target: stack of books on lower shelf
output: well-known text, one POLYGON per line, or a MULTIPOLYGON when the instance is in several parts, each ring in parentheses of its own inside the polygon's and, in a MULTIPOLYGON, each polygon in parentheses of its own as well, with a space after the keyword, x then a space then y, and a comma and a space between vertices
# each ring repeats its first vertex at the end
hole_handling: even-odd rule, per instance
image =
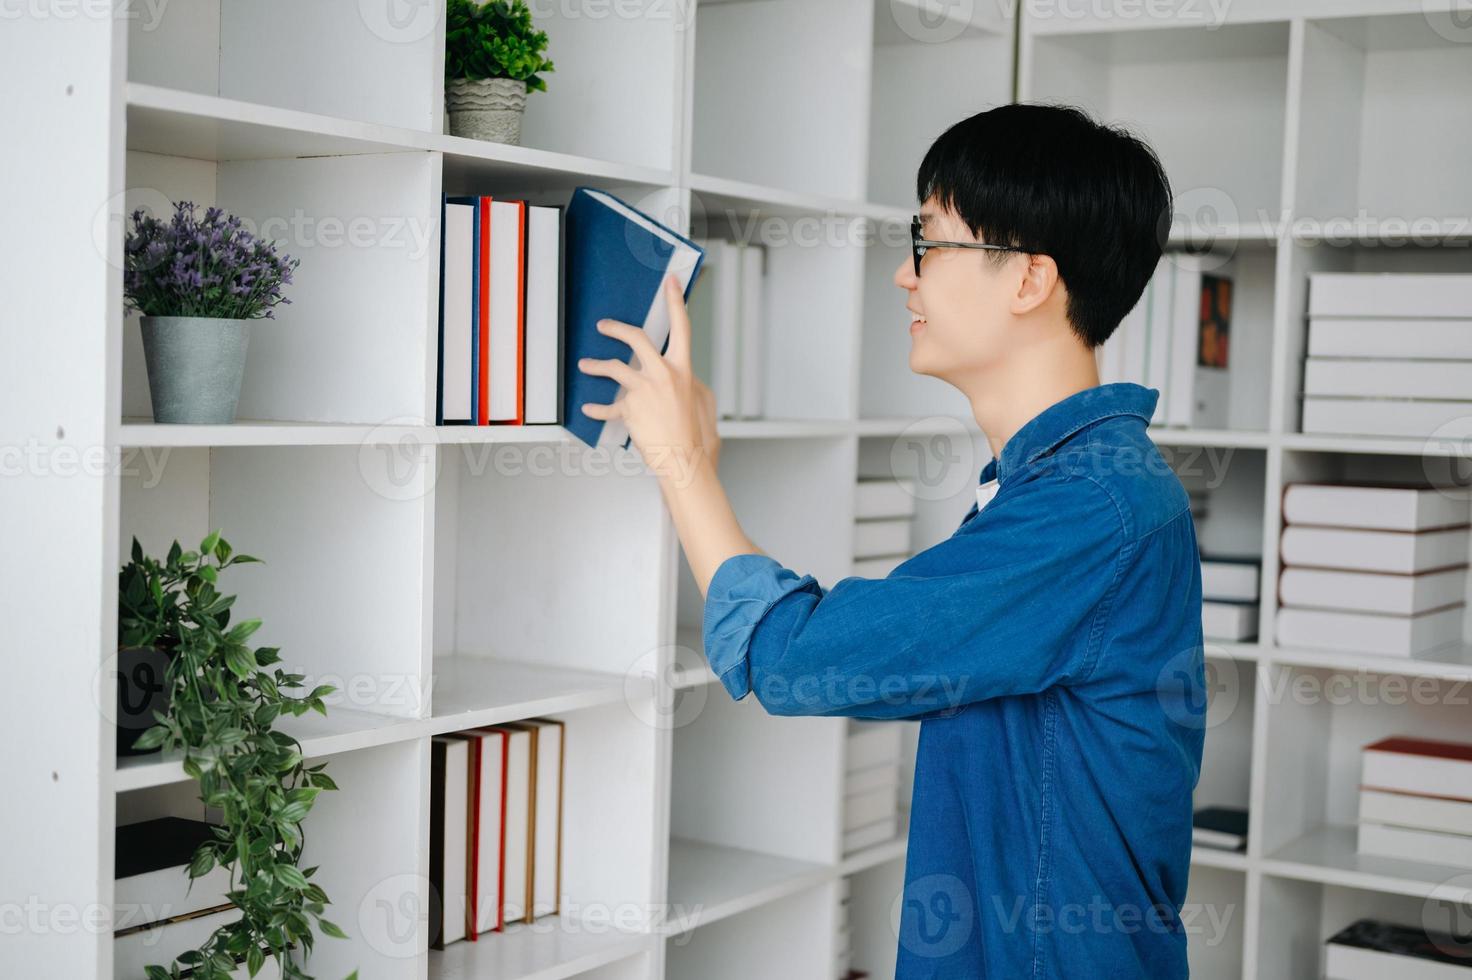
MULTIPOLYGON (((170 968, 177 957, 202 946, 217 929, 240 919, 241 911, 225 897, 232 886, 228 869, 216 863, 204 876, 191 880, 187 870, 199 845, 214 839, 214 827, 208 823, 175 817, 166 817, 117 827, 115 834, 114 944, 114 977, 118 980, 146 980, 148 965, 170 968)), ((255 978, 280 978, 279 966, 269 958, 255 978)), ((238 972, 242 978, 248 973, 243 963, 238 972)))
POLYGON ((888 477, 860 477, 856 483, 853 575, 866 578, 883 578, 912 554, 911 526, 915 510, 915 489, 913 481, 888 477))
POLYGON ((480 935, 560 911, 562 801, 565 725, 560 720, 534 719, 439 736, 432 739, 430 863, 432 948, 440 949, 459 940, 477 941, 480 935))
POLYGON ((1310 275, 1308 349, 1304 373, 1303 432, 1308 433, 1426 438, 1439 431, 1453 439, 1472 433, 1472 275, 1327 273, 1310 275))
POLYGON ((763 403, 765 295, 766 248, 762 245, 713 239, 696 241, 706 251, 703 272, 690 294, 691 356, 693 371, 710 387, 715 397, 718 418, 759 418, 764 414, 763 403))
POLYGON ((1472 745, 1394 736, 1366 746, 1362 749, 1358 836, 1359 853, 1461 868, 1472 868, 1472 745))
POLYGON ((843 853, 847 855, 894 838, 899 830, 898 792, 901 766, 902 728, 898 723, 851 720, 847 736, 843 820, 844 838, 843 853))
POLYGON ((1284 494, 1281 555, 1284 568, 1280 581, 1276 639, 1281 646, 1410 657, 1462 642, 1469 539, 1469 504, 1464 496, 1428 487, 1359 486, 1303 483, 1289 485, 1284 494))
POLYGON ((1243 853, 1246 849, 1249 818, 1247 809, 1234 807, 1212 806, 1197 809, 1193 815, 1193 846, 1243 853))
POLYGON ((1384 980, 1391 977, 1401 980, 1472 980, 1472 959, 1467 938, 1440 931, 1367 919, 1361 919, 1336 934, 1326 941, 1324 975, 1327 980, 1384 980))
POLYGON ((1261 559, 1256 557, 1203 556, 1201 563, 1203 603, 1202 624, 1204 637, 1208 640, 1239 642, 1253 639, 1257 636, 1260 587, 1261 559))

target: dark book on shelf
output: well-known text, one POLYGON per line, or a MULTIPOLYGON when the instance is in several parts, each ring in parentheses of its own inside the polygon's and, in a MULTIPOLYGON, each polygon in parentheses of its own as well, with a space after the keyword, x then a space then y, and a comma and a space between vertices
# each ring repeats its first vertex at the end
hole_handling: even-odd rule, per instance
POLYGON ((1326 971, 1329 976, 1354 980, 1384 977, 1393 969, 1396 976, 1405 980, 1422 977, 1441 977, 1448 974, 1444 967, 1458 967, 1472 978, 1472 936, 1460 936, 1370 919, 1360 919, 1328 939, 1326 971))
POLYGON ((1232 851, 1241 851, 1245 849, 1249 822, 1247 809, 1227 807, 1207 807, 1196 811, 1193 817, 1193 842, 1197 845, 1232 851))

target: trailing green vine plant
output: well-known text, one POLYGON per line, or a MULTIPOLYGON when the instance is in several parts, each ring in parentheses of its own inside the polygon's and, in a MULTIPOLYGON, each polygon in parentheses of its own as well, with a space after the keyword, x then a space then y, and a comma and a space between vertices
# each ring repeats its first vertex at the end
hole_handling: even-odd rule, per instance
POLYGON ((285 980, 310 980, 289 951, 312 952, 315 929, 332 937, 347 938, 339 927, 323 917, 329 896, 311 880, 317 868, 299 868, 304 841, 301 825, 319 793, 337 789, 322 765, 306 766, 298 740, 272 728, 282 714, 299 716, 312 709, 326 715, 323 698, 334 690, 322 685, 301 696, 289 693, 305 686, 303 676, 281 670, 279 649, 246 644, 262 623, 257 618, 229 624, 235 597, 218 591, 218 574, 231 566, 260 561, 233 551, 217 530, 206 537, 196 551, 183 551, 176 540, 163 563, 144 554, 135 537, 129 562, 119 573, 119 644, 124 647, 157 647, 169 657, 164 683, 170 702, 134 744, 139 749, 179 750, 185 773, 197 782, 201 801, 222 814, 215 840, 200 845, 187 870, 192 881, 219 865, 229 869, 231 886, 226 898, 242 912, 239 920, 216 930, 200 948, 183 954, 167 966, 148 966, 148 980, 176 980, 190 971, 195 980, 228 980, 243 959, 253 978, 269 956, 276 960, 285 980))

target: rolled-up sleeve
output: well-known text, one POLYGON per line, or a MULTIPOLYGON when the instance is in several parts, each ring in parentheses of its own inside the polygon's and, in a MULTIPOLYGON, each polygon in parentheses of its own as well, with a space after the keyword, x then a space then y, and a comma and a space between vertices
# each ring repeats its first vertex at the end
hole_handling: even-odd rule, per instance
POLYGON ((714 573, 705 600, 703 640, 709 664, 733 699, 753 693, 770 713, 899 718, 929 714, 990 697, 1035 691, 1081 679, 1092 669, 1096 620, 1105 610, 1126 551, 1120 512, 1106 492, 1089 477, 1053 476, 1001 495, 944 541, 906 561, 885 579, 844 578, 826 591, 811 575, 801 575, 764 554, 729 556, 714 573))

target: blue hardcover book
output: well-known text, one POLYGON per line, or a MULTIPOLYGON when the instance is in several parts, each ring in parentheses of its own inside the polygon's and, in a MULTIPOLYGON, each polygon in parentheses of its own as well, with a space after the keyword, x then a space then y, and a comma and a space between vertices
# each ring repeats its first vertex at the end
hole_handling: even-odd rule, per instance
MULTIPOLYGON (((444 424, 475 424, 477 399, 480 388, 480 322, 483 210, 480 197, 446 195, 443 203, 468 206, 473 214, 473 221, 469 307, 469 383, 470 411, 464 418, 456 416, 444 421, 444 424)), ((443 319, 445 304, 443 277, 445 260, 442 256, 441 270, 442 284, 441 310, 443 319)), ((461 351, 451 358, 451 363, 462 363, 461 351)), ((441 362, 445 357, 443 338, 441 344, 441 362)), ((441 377, 441 398, 443 398, 444 382, 441 377)), ((457 335, 463 335, 464 331, 451 331, 457 335)), ((458 305, 463 307, 463 298, 458 305)), ((458 304, 451 302, 452 308, 458 304)))
POLYGON ((598 332, 596 324, 599 319, 612 319, 642 327, 657 350, 666 350, 671 322, 661 286, 665 273, 675 274, 687 300, 704 258, 704 251, 693 242, 606 192, 580 186, 574 191, 566 213, 566 299, 565 306, 564 417, 566 427, 588 446, 629 446, 628 432, 622 421, 605 422, 588 417, 580 410, 584 403, 607 404, 614 401, 621 387, 610 378, 585 374, 576 367, 580 358, 631 360, 632 349, 623 342, 598 332))

